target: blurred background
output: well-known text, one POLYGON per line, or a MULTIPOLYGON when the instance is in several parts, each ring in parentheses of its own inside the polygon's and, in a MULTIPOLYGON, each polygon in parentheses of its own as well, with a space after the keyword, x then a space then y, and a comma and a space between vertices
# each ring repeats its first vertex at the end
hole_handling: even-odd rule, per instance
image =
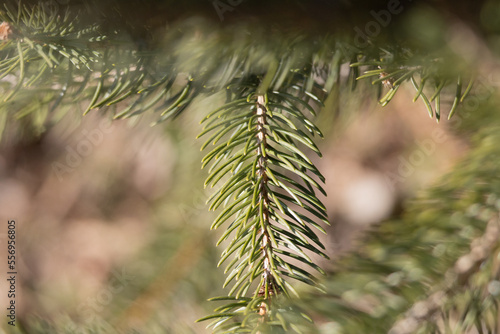
MULTIPOLYGON (((195 103, 175 121, 151 127, 152 115, 128 121, 112 121, 98 111, 77 121, 70 113, 38 139, 5 138, 0 145, 0 219, 16 219, 18 246, 18 321, 32 332, 43 331, 48 322, 57 324, 57 330, 72 332, 99 326, 101 331, 132 328, 149 333, 205 333, 205 324, 194 321, 210 312, 213 306, 207 299, 222 293, 223 270, 216 267, 221 250, 214 247, 220 231, 208 231, 215 214, 204 205, 210 190, 202 188, 207 172, 200 169, 200 141, 195 139, 201 128, 199 122, 205 111, 220 102, 217 96, 195 103)), ((468 143, 455 137, 446 124, 438 124, 428 117, 422 103, 411 104, 412 91, 400 92, 387 108, 375 104, 373 96, 345 98, 341 107, 358 110, 341 119, 334 119, 331 112, 324 110, 317 121, 326 137, 318 143, 325 156, 314 161, 326 178, 328 198, 324 198, 332 225, 324 239, 333 261, 350 248, 361 233, 382 220, 399 214, 403 200, 411 197, 449 169, 468 149, 468 143)), ((5 305, 7 296, 0 293, 0 304, 5 305)), ((6 291, 6 281, 0 281, 0 291, 6 291)), ((0 257, 6 257, 6 248, 1 247, 0 257)), ((332 263, 322 262, 327 269, 332 263)))

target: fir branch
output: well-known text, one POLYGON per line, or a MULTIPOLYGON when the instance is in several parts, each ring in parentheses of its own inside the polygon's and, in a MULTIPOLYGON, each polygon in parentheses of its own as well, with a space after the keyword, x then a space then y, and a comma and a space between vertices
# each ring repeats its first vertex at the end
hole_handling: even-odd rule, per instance
MULTIPOLYGON (((219 266, 233 255, 233 259, 225 268, 229 275, 223 286, 235 281, 229 295, 239 302, 218 309, 218 313, 200 320, 217 319, 211 324, 216 332, 231 325, 233 319, 241 319, 241 329, 254 330, 260 326, 267 326, 281 317, 278 306, 281 298, 290 298, 290 292, 295 292, 294 288, 284 277, 291 278, 316 287, 316 279, 307 271, 295 265, 294 260, 323 272, 304 251, 311 251, 326 257, 322 250, 323 246, 310 226, 325 232, 315 219, 328 223, 324 205, 315 197, 314 188, 323 189, 308 173, 316 174, 320 179, 325 180, 303 151, 301 144, 319 153, 314 143, 302 128, 311 134, 321 133, 305 116, 299 105, 314 112, 303 100, 284 91, 269 91, 264 94, 257 93, 260 82, 256 81, 253 86, 236 94, 233 99, 203 120, 205 127, 201 135, 214 132, 202 147, 206 147, 210 143, 217 146, 203 158, 203 166, 212 163, 206 185, 214 186, 223 181, 222 186, 210 197, 212 210, 224 204, 225 208, 211 227, 216 228, 229 221, 229 226, 217 244, 228 239, 230 235, 235 235, 223 253, 219 266), (251 300, 241 300, 252 286, 260 275, 260 280, 251 300), (288 175, 295 174, 300 181, 296 181, 288 175)), ((288 328, 287 322, 277 322, 281 328, 288 328)))

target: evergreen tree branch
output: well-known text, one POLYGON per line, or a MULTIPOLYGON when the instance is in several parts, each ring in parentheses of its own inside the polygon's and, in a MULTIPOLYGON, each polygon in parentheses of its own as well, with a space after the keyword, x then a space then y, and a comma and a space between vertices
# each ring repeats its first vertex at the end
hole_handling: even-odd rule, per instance
POLYGON ((235 281, 229 294, 231 303, 216 310, 218 313, 199 320, 217 319, 210 325, 218 332, 227 330, 237 322, 243 332, 251 332, 263 326, 277 326, 283 330, 289 327, 278 306, 282 297, 290 298, 290 292, 296 293, 293 287, 284 277, 291 278, 309 285, 317 286, 315 277, 300 266, 305 265, 324 273, 306 253, 311 251, 326 257, 323 251, 324 247, 310 226, 325 232, 316 220, 328 223, 324 205, 316 198, 314 188, 323 189, 310 173, 323 180, 322 175, 302 151, 302 146, 307 147, 320 154, 314 143, 306 133, 321 133, 304 115, 299 106, 315 111, 301 99, 285 91, 268 91, 264 94, 258 93, 262 83, 257 80, 249 88, 239 92, 224 106, 216 110, 203 120, 205 127, 201 135, 213 133, 203 146, 216 145, 203 159, 203 166, 212 163, 206 185, 222 184, 210 199, 211 209, 226 206, 211 227, 216 228, 227 222, 231 223, 217 244, 233 238, 223 253, 219 266, 233 255, 233 259, 225 268, 229 275, 224 286, 235 281), (248 290, 259 280, 252 297, 246 297, 248 290))

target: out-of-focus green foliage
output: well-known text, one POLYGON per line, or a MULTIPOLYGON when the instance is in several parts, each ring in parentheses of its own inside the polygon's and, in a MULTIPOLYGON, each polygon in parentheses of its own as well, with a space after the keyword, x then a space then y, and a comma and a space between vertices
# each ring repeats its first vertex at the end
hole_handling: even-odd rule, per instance
MULTIPOLYGON (((500 326, 498 319, 499 246, 500 228, 500 180, 498 176, 498 165, 500 160, 498 116, 490 114, 498 99, 482 105, 472 117, 482 128, 473 138, 474 148, 469 156, 459 163, 459 167, 418 198, 408 203, 404 214, 400 219, 384 222, 356 247, 356 251, 336 263, 334 270, 325 281, 326 294, 314 293, 301 301, 302 307, 313 310, 331 320, 336 333, 351 333, 360 332, 401 334, 406 333, 498 333, 500 326)), ((461 127, 470 128, 465 122, 461 127)))

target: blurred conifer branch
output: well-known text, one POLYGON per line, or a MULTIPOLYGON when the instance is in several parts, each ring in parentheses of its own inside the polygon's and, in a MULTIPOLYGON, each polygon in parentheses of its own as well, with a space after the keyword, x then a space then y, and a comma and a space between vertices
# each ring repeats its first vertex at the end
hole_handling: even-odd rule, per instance
POLYGON ((500 156, 499 146, 494 144, 499 138, 497 125, 485 128, 474 138, 475 150, 461 163, 462 167, 445 176, 440 184, 409 206, 401 219, 385 222, 357 247, 357 251, 341 260, 325 281, 326 294, 313 293, 299 302, 302 307, 324 315, 336 323, 341 333, 363 332, 400 334, 415 333, 467 333, 474 332, 495 333, 499 331, 498 312, 498 282, 499 222, 498 217, 500 198, 496 161, 500 156))

